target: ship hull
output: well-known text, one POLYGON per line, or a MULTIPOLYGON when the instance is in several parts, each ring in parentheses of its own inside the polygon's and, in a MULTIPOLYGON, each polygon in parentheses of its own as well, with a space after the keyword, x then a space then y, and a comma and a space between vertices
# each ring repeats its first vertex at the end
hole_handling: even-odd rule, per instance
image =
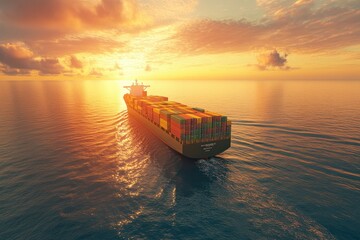
POLYGON ((135 110, 129 106, 127 106, 129 115, 133 116, 135 118, 143 124, 146 128, 167 145, 174 150, 183 155, 189 158, 197 159, 208 158, 214 156, 223 152, 230 147, 231 140, 230 138, 226 139, 216 140, 206 142, 186 144, 187 143, 181 143, 174 138, 167 132, 147 119, 135 110))

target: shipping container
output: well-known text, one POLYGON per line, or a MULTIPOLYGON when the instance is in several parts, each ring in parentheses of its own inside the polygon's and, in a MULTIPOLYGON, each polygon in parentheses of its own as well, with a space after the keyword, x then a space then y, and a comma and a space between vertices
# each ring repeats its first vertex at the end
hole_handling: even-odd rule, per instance
POLYGON ((168 101, 168 97, 148 95, 146 90, 150 85, 138 84, 136 80, 132 86, 124 86, 130 93, 124 95, 124 99, 127 105, 129 114, 133 115, 138 119, 146 126, 157 136, 169 146, 183 155, 193 158, 208 158, 224 151, 230 147, 231 129, 231 123, 226 116, 197 107, 190 107, 178 102, 168 101))

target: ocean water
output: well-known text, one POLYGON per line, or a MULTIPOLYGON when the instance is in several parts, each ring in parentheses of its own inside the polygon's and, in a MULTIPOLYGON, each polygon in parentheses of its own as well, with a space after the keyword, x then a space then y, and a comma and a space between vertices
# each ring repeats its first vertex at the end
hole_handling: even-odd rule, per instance
POLYGON ((0 85, 0 239, 173 239, 360 239, 360 82, 352 81, 148 81, 150 94, 164 95, 173 100, 219 112, 229 116, 233 123, 231 148, 219 156, 206 160, 189 160, 179 155, 155 138, 134 119, 128 116, 122 97, 125 91, 122 87, 127 81, 21 81, 9 82, 3 81, 0 85))

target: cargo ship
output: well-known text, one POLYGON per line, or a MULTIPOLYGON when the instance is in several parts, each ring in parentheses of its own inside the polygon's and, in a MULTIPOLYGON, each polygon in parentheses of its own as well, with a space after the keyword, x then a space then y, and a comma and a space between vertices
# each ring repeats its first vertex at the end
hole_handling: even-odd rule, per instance
POLYGON ((123 97, 128 109, 128 114, 141 122, 141 124, 153 133, 157 137, 174 150, 186 157, 196 159, 205 159, 214 156, 223 152, 230 147, 231 137, 231 123, 226 116, 200 108, 196 107, 192 107, 173 101, 169 101, 168 97, 160 96, 148 96, 146 91, 149 85, 140 84, 136 81, 130 86, 124 86, 129 92, 123 97))

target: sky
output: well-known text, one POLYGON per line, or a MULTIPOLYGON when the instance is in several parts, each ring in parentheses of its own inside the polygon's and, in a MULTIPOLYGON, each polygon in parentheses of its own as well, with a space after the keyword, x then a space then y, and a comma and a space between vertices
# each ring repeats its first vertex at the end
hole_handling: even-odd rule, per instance
POLYGON ((360 0, 354 0, 110 0, 0 0, 0 80, 75 80, 79 79, 142 80, 190 79, 233 80, 271 79, 280 80, 360 80, 360 0))

